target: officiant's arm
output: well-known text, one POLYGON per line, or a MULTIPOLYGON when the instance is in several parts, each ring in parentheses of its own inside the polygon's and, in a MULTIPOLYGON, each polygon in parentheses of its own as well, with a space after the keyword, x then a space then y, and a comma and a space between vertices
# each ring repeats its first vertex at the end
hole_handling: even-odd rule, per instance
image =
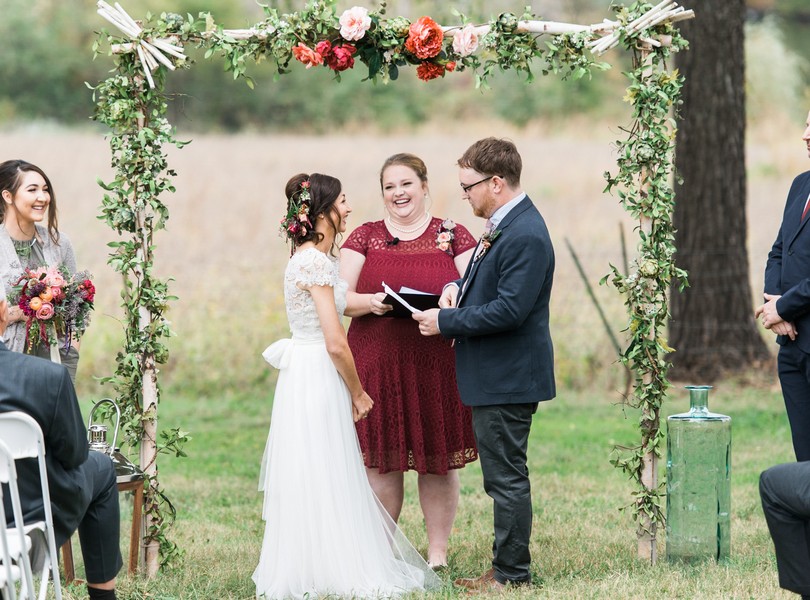
POLYGON ((366 315, 372 313, 378 315, 382 315, 391 310, 391 306, 383 303, 386 294, 381 291, 374 294, 360 294, 355 291, 365 260, 365 256, 350 249, 340 249, 340 277, 348 283, 347 304, 344 314, 352 318, 366 315))
POLYGON ((334 291, 331 286, 312 285, 309 290, 314 301, 320 324, 323 332, 327 351, 332 361, 348 388, 351 395, 354 421, 365 418, 372 407, 373 401, 364 390, 360 381, 353 358, 340 317, 335 309, 334 291))

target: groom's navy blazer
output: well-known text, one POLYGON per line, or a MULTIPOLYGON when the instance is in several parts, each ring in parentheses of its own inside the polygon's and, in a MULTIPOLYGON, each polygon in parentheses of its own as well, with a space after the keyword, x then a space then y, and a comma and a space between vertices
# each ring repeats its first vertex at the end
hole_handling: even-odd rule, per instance
POLYGON ((443 336, 455 339, 455 349, 458 386, 463 403, 469 406, 534 403, 555 397, 554 360, 549 325, 549 306, 555 261, 551 240, 544 219, 527 196, 508 212, 495 230, 500 232, 484 255, 477 259, 478 246, 463 278, 459 282, 458 308, 442 309, 439 314, 439 328, 443 336))
MULTIPOLYGON (((780 229, 769 255, 765 272, 765 284, 764 291, 769 294, 783 296, 776 302, 776 308, 780 317, 786 321, 793 322, 797 331, 796 343, 803 352, 810 353, 810 224, 810 214, 802 220, 801 216, 810 192, 810 170, 795 178, 789 192, 780 229)), ((777 336, 777 342, 782 346, 791 341, 787 336, 777 336)))

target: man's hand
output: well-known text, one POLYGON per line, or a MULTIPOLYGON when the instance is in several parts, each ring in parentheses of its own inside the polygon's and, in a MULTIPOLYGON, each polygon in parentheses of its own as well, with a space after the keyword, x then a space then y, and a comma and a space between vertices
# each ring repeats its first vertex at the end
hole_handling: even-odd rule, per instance
POLYGON ((438 317, 440 309, 435 308, 424 311, 413 313, 412 318, 419 322, 419 330, 422 335, 427 336, 438 335, 440 332, 438 326, 438 317))
POLYGON ((797 336, 797 332, 795 327, 793 323, 783 321, 772 326, 770 330, 774 333, 778 335, 784 335, 789 336, 791 340, 795 340, 797 336))
POLYGON ((458 286, 454 283, 447 285, 443 290, 438 303, 440 308, 453 308, 456 306, 456 302, 459 290, 458 286))
POLYGON ((781 295, 773 295, 765 293, 764 295, 765 303, 755 309, 755 318, 761 318, 763 325, 766 329, 771 329, 776 325, 785 321, 779 316, 776 307, 776 303, 779 298, 781 298, 781 295))

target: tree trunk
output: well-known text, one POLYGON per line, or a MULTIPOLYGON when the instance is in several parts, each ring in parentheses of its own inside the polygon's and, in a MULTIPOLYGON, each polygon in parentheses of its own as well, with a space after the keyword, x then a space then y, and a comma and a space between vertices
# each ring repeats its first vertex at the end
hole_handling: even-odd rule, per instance
POLYGON ((686 79, 683 91, 682 119, 676 137, 676 170, 685 181, 675 185, 676 199, 674 222, 676 229, 677 264, 688 271, 690 286, 682 293, 673 287, 671 297, 670 343, 674 348, 672 378, 706 384, 726 374, 743 371, 768 358, 769 353, 754 318, 746 240, 747 226, 746 211, 744 52, 744 0, 715 0, 707 3, 694 19, 679 24, 690 45, 689 51, 677 54, 677 65, 686 79))

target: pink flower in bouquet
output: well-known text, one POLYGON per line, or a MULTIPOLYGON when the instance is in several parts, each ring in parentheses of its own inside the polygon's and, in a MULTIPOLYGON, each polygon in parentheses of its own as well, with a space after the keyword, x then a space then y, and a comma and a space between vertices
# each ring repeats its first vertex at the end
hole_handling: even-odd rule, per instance
POLYGON ((47 285, 54 287, 64 287, 66 284, 66 282, 62 275, 56 267, 50 267, 45 271, 46 277, 45 281, 47 285))
POLYGON ((339 19, 340 29, 340 35, 345 39, 351 41, 361 40, 371 26, 371 20, 368 10, 363 7, 356 6, 344 11, 339 19))
POLYGON ((440 26, 433 20, 429 17, 423 16, 410 26, 409 30, 409 34, 405 44, 406 50, 413 54, 418 58, 423 59, 431 58, 439 54, 442 48, 443 36, 443 32, 440 26))
POLYGON ((62 287, 53 286, 50 288, 52 296, 53 303, 59 303, 65 299, 65 294, 62 287))
POLYGON ((479 42, 478 37, 476 33, 475 28, 472 24, 466 24, 463 28, 456 31, 453 37, 453 49, 459 56, 464 57, 469 56, 477 50, 479 42))
POLYGON ((323 57, 318 53, 304 44, 299 42, 297 46, 293 47, 292 52, 296 59, 306 65, 306 68, 323 64, 323 57))
POLYGON ((417 75, 420 80, 427 81, 443 76, 445 72, 445 68, 443 66, 429 62, 422 62, 417 68, 417 75))
POLYGON ((39 309, 36 312, 36 318, 40 320, 48 320, 52 318, 54 314, 54 305, 48 302, 43 302, 39 309))

